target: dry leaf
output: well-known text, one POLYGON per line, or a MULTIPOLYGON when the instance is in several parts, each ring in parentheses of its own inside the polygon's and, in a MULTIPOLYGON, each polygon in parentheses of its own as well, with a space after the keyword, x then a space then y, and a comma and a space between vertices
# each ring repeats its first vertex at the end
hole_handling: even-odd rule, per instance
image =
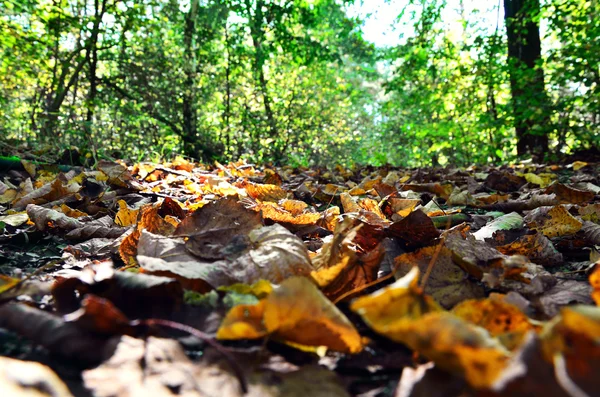
POLYGON ((538 231, 551 238, 573 234, 579 231, 582 226, 582 222, 578 220, 569 213, 564 206, 559 205, 552 207, 539 207, 532 211, 524 218, 525 222, 530 229, 538 231))
POLYGON ((438 252, 437 257, 435 261, 432 265, 432 269, 424 289, 425 293, 432 296, 440 305, 446 308, 450 308, 463 300, 483 297, 483 289, 477 284, 468 279, 467 273, 453 262, 452 257, 452 252, 445 247, 432 246, 419 249, 413 253, 407 253, 400 256, 395 259, 397 269, 396 278, 403 277, 416 265, 423 275, 438 252))
POLYGON ((219 339, 248 339, 260 337, 268 333, 283 341, 313 347, 324 346, 331 349, 343 352, 356 353, 362 350, 362 344, 361 337, 350 322, 308 279, 300 277, 293 277, 282 282, 280 286, 275 288, 269 296, 254 306, 240 306, 232 308, 224 320, 217 334, 219 339))
POLYGON ((72 395, 68 388, 50 368, 37 362, 23 361, 6 357, 0 357, 0 393, 4 396, 41 397, 71 397, 72 395))

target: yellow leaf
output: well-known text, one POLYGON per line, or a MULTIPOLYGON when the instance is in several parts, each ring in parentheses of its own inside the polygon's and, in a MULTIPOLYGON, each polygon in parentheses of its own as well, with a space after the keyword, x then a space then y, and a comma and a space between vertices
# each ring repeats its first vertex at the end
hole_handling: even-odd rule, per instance
POLYGON ((360 336, 348 319, 322 294, 314 284, 304 277, 292 277, 282 282, 280 286, 275 288, 270 295, 255 305, 240 305, 233 308, 229 311, 217 333, 217 339, 254 339, 270 334, 282 341, 294 344, 317 347, 324 346, 330 349, 344 352, 355 353, 362 350, 362 341, 360 336))
POLYGON ((264 324, 269 332, 276 332, 277 336, 283 340, 310 346, 326 346, 331 349, 344 352, 356 353, 362 350, 362 339, 352 324, 318 289, 315 285, 306 278, 298 277, 293 277, 286 280, 268 296, 264 314, 264 324))
POLYGON ((250 285, 246 284, 238 283, 227 286, 222 286, 216 289, 220 290, 218 291, 235 292, 241 294, 248 294, 256 296, 257 298, 261 299, 267 296, 273 291, 273 287, 269 281, 262 279, 250 285))
POLYGON ((440 311, 442 310, 432 298, 423 294, 422 290, 418 287, 419 271, 418 267, 413 267, 406 275, 390 285, 369 295, 361 297, 353 301, 350 308, 362 317, 369 327, 393 340, 396 333, 404 333, 406 327, 426 313, 440 311))
POLYGON ((575 161, 572 165, 574 171, 577 171, 584 167, 585 167, 589 164, 587 162, 579 161, 575 161))
POLYGON ((216 335, 217 339, 226 340, 251 339, 257 339, 265 336, 269 333, 263 323, 263 318, 266 301, 264 299, 254 305, 239 305, 230 309, 220 326, 216 335))
POLYGON ((452 373, 463 376, 475 388, 489 387, 504 368, 509 355, 508 351, 496 340, 491 338, 485 329, 468 323, 456 316, 441 310, 430 297, 424 295, 418 286, 419 270, 415 267, 408 274, 391 285, 370 295, 357 299, 351 305, 351 309, 359 314, 368 325, 377 332, 393 340, 404 344, 435 362, 437 366, 452 373))
POLYGON ((540 207, 530 212, 524 219, 527 225, 530 229, 539 231, 549 238, 573 234, 577 233, 582 228, 582 222, 571 215, 564 206, 559 205, 550 208, 546 207, 540 207))
POLYGON ((511 350, 517 348, 527 332, 536 329, 527 316, 520 311, 519 308, 509 303, 505 302, 504 295, 498 294, 491 294, 489 298, 478 300, 466 300, 456 306, 452 309, 452 313, 466 321, 485 328, 493 337, 511 334, 511 336, 501 340, 511 344, 503 343, 511 350))
POLYGON ((14 278, 4 275, 0 275, 0 295, 7 291, 11 289, 22 281, 23 280, 14 278))
POLYGON ((137 224, 137 220, 140 210, 138 209, 133 209, 129 208, 124 200, 118 200, 119 209, 115 217, 115 223, 120 226, 129 226, 137 224))

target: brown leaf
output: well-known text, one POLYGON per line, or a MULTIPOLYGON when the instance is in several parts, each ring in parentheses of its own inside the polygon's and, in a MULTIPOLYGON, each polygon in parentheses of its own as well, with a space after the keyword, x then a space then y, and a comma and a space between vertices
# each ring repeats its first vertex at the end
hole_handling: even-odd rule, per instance
POLYGON ((589 191, 581 190, 559 183, 555 183, 548 187, 545 192, 547 194, 554 193, 561 204, 577 204, 586 203, 592 201, 595 195, 594 192, 589 191))
POLYGON ((532 304, 538 311, 542 313, 548 318, 556 316, 563 307, 574 304, 593 304, 591 296, 592 288, 588 283, 574 280, 565 280, 559 279, 555 285, 545 291, 538 297, 532 300, 532 304))
MULTIPOLYGON (((208 262, 192 257, 181 249, 183 241, 174 239, 166 240, 164 245, 143 243, 143 247, 155 245, 156 249, 150 256, 140 255, 138 260, 145 272, 160 274, 173 274, 204 290, 195 280, 201 280, 214 288, 237 283, 252 284, 263 278, 276 284, 293 275, 308 275, 313 268, 308 257, 308 253, 302 241, 280 225, 276 224, 251 231, 246 239, 234 239, 230 245, 225 248, 225 259, 213 262, 208 262)), ((148 233, 143 235, 155 240, 158 239, 148 233)))
POLYGON ((395 259, 398 269, 395 275, 397 279, 403 277, 411 270, 413 266, 417 266, 423 275, 426 271, 435 255, 437 250, 440 250, 437 259, 434 263, 425 287, 424 292, 431 296, 442 306, 446 308, 450 308, 463 300, 483 297, 483 290, 480 286, 469 280, 465 271, 455 264, 452 259, 452 252, 445 247, 433 246, 419 249, 413 253, 406 253, 395 259))
POLYGON ((18 211, 23 209, 30 204, 35 204, 39 205, 55 201, 72 195, 80 190, 81 186, 76 183, 64 184, 62 178, 57 177, 54 181, 43 186, 20 198, 17 202, 13 204, 13 209, 18 211))
POLYGON ((588 221, 584 221, 582 228, 583 234, 587 242, 594 245, 600 245, 600 225, 588 221))
POLYGON ((111 217, 107 215, 99 219, 83 223, 76 228, 67 233, 65 237, 69 239, 84 240, 94 238, 116 238, 124 234, 130 228, 126 227, 119 227, 115 225, 111 217))
POLYGON ((555 368, 560 365, 565 365, 563 376, 567 376, 577 387, 589 396, 595 395, 600 385, 600 380, 597 375, 600 371, 600 347, 598 340, 600 333, 600 308, 591 306, 577 305, 565 308, 560 311, 560 316, 547 324, 542 333, 542 350, 547 361, 554 363, 555 368))
POLYGON ((108 181, 110 184, 122 187, 128 187, 128 181, 133 179, 130 173, 125 166, 117 163, 104 160, 100 160, 98 163, 97 168, 103 173, 107 176, 108 181))
POLYGON ((182 221, 174 232, 175 236, 187 236, 186 248, 197 257, 207 260, 223 259, 222 249, 229 244, 233 238, 239 235, 245 236, 252 230, 262 226, 260 214, 246 209, 235 197, 228 197, 204 206, 182 221))
POLYGON ((326 296, 333 300, 345 293, 358 288, 375 280, 379 266, 384 254, 383 246, 379 245, 373 250, 366 253, 357 253, 357 248, 353 241, 362 226, 354 227, 351 219, 345 219, 337 228, 332 240, 324 245, 313 259, 313 266, 319 270, 312 271, 311 275, 326 296))
POLYGON ((133 330, 129 323, 129 319, 109 301, 92 294, 87 294, 81 303, 81 308, 64 316, 64 321, 76 323, 80 327, 96 333, 111 335, 132 334, 133 330))
POLYGON ((141 207, 141 213, 139 221, 132 233, 126 236, 121 243, 119 250, 120 257, 128 265, 132 265, 136 264, 135 258, 137 254, 138 244, 142 229, 152 233, 167 236, 172 235, 176 229, 172 224, 159 215, 160 206, 149 206, 141 207))
POLYGON ((111 261, 106 261, 85 268, 78 277, 74 277, 63 279, 58 279, 53 286, 52 293, 56 303, 57 311, 64 313, 70 313, 80 308, 80 300, 85 298, 86 294, 93 294, 108 300, 126 315, 133 318, 158 316, 170 313, 178 308, 183 299, 183 291, 180 284, 171 278, 126 272, 118 272, 113 269, 111 261))
POLYGON ((522 255, 527 257, 531 261, 546 267, 559 266, 564 263, 562 254, 558 252, 550 240, 541 233, 536 233, 531 235, 526 235, 518 238, 509 244, 495 247, 497 250, 506 255, 522 255))
POLYGON ((485 180, 485 184, 488 188, 502 192, 511 192, 519 190, 526 182, 525 178, 506 172, 494 171, 489 174, 485 180))
POLYGON ((412 212, 402 220, 393 223, 386 228, 387 235, 398 238, 409 248, 417 248, 433 244, 433 240, 438 238, 440 233, 434 225, 432 220, 426 214, 419 210, 417 210, 412 212))
POLYGON ((49 228, 57 228, 68 231, 83 227, 83 222, 68 216, 61 212, 51 209, 46 208, 33 204, 29 204, 27 207, 27 214, 30 220, 35 223, 37 229, 41 231, 45 231, 49 228))

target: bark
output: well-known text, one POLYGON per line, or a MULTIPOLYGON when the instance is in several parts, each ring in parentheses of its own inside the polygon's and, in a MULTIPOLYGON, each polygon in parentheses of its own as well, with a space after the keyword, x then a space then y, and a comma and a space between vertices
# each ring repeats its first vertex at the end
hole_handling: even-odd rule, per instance
POLYGON ((245 0, 246 8, 250 23, 250 31, 252 39, 252 43, 254 48, 254 60, 253 65, 255 77, 258 81, 259 89, 261 95, 263 99, 263 104, 269 128, 269 137, 275 139, 279 136, 277 125, 271 103, 272 103, 268 89, 268 82, 264 70, 265 55, 263 45, 264 40, 263 21, 264 16, 263 12, 264 0, 257 0, 253 11, 250 1, 245 0))
POLYGON ((196 102, 197 72, 196 47, 196 22, 199 5, 199 0, 191 0, 190 7, 185 19, 184 42, 185 78, 183 98, 183 119, 182 138, 184 145, 184 151, 188 156, 197 157, 203 153, 197 153, 198 149, 197 113, 196 102))
POLYGON ((226 85, 224 119, 226 138, 226 150, 229 151, 231 143, 230 119, 231 115, 231 55, 230 40, 228 28, 227 23, 225 25, 226 53, 226 85))
POLYGON ((517 139, 517 151, 519 155, 530 154, 541 156, 548 151, 548 135, 550 128, 549 112, 550 104, 544 85, 544 72, 541 66, 541 46, 539 25, 533 18, 539 13, 540 7, 539 0, 504 0, 505 14, 505 23, 507 31, 508 45, 508 60, 510 77, 514 123, 517 139))
POLYGON ((98 89, 97 82, 98 48, 98 40, 100 29, 100 25, 106 9, 106 0, 94 0, 94 20, 90 38, 90 45, 86 52, 87 61, 89 65, 88 80, 90 85, 86 102, 87 111, 86 118, 86 122, 84 126, 89 143, 93 150, 95 156, 95 144, 92 138, 92 126, 94 114, 95 101, 97 96, 98 89))

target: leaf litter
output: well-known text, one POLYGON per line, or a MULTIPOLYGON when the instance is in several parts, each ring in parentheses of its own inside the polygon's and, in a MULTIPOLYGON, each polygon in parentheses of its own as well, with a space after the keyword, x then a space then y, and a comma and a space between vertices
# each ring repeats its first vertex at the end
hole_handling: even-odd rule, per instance
POLYGON ((101 161, 94 170, 75 168, 63 174, 29 162, 23 170, 0 171, 0 290, 1 390, 9 394, 124 396, 144 394, 171 396, 245 395, 496 396, 544 394, 552 396, 592 396, 600 387, 596 374, 600 373, 600 184, 598 163, 586 166, 517 164, 512 166, 432 169, 260 167, 243 162, 207 165, 179 159, 162 164, 101 161))

